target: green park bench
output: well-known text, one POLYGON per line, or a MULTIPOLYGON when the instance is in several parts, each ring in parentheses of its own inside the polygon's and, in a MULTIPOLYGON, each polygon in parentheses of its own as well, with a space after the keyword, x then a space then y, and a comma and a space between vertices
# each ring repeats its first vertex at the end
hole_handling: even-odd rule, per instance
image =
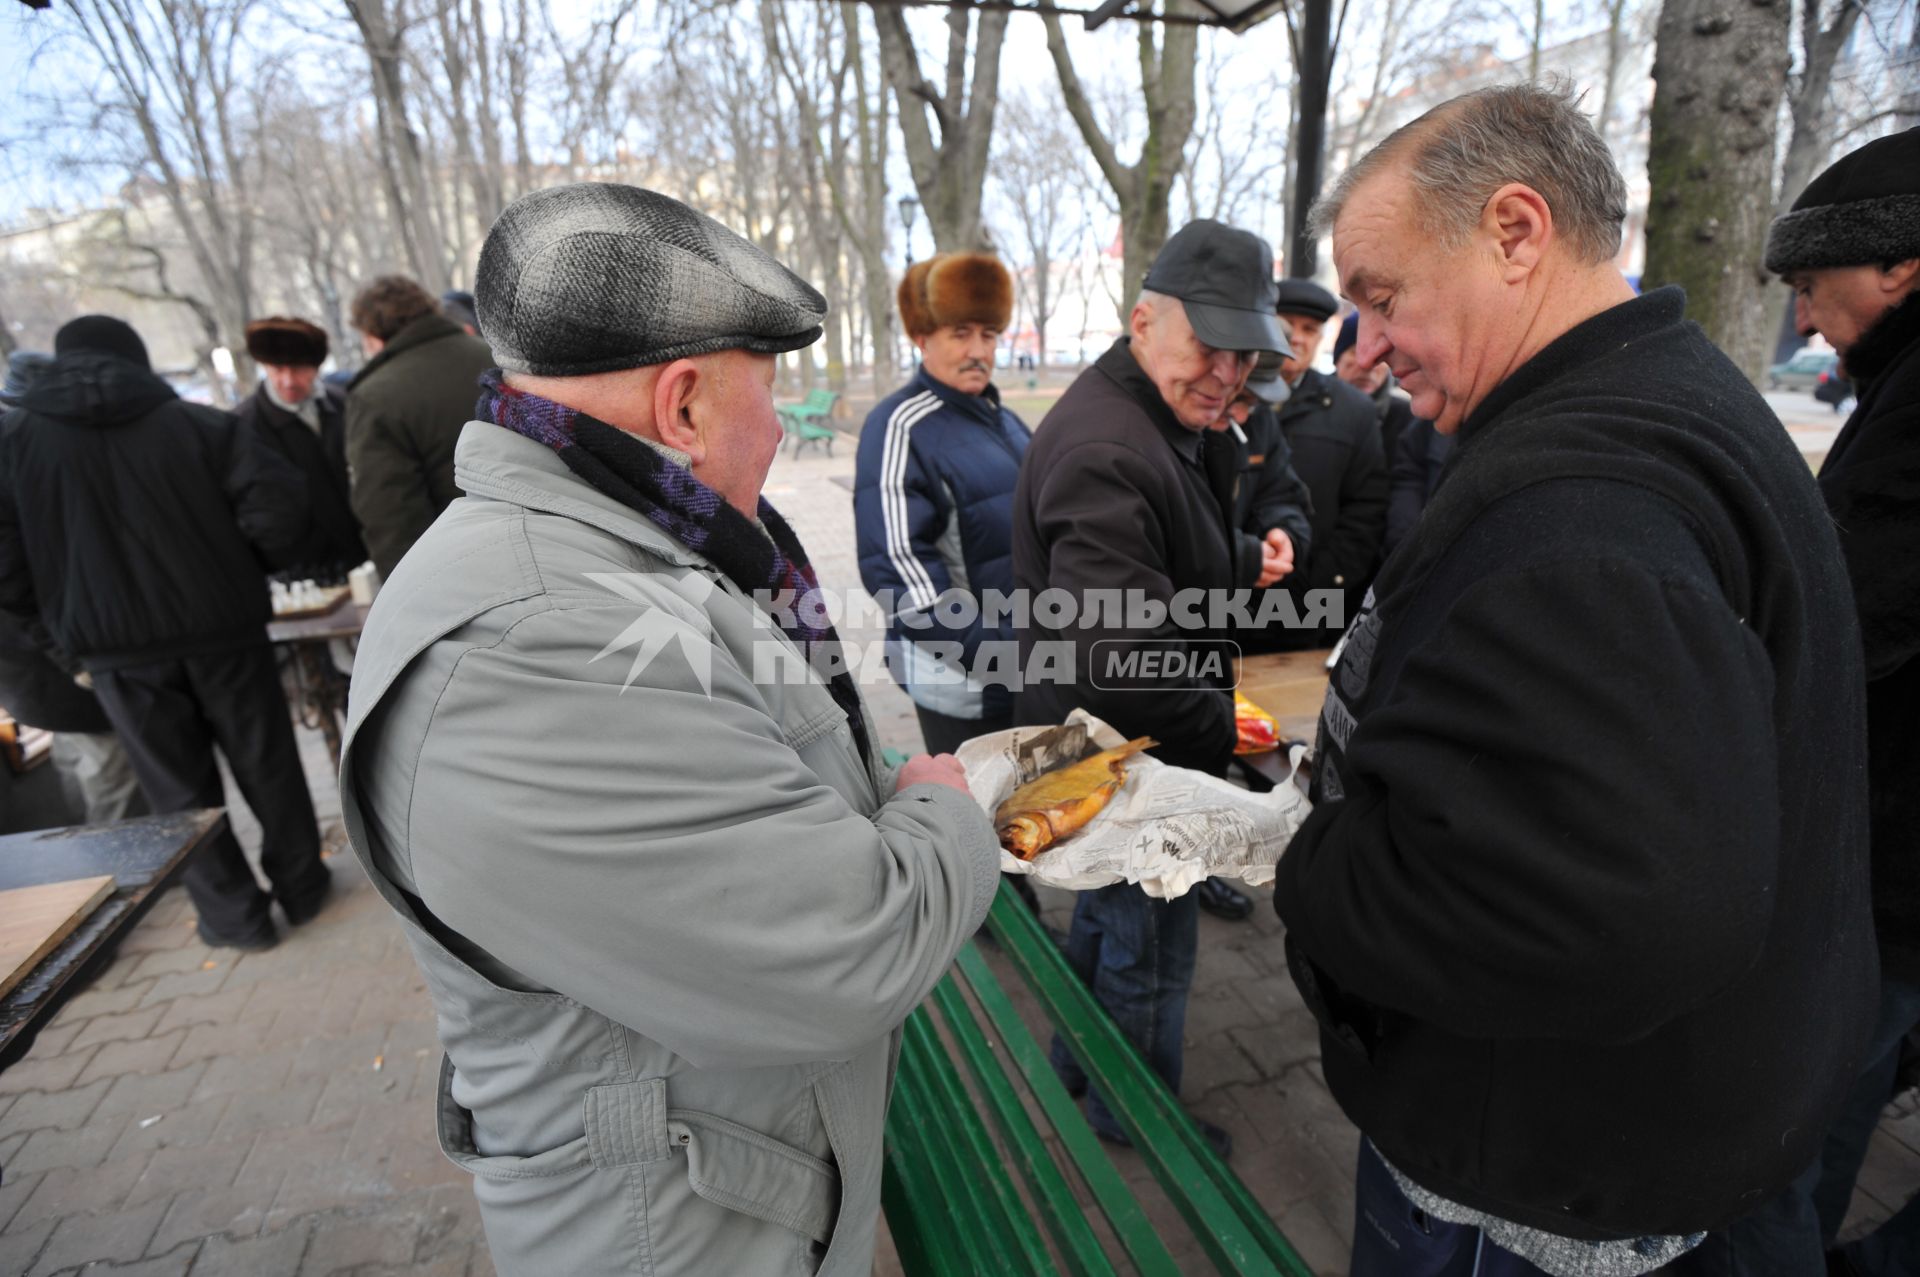
MULTIPOLYGON (((927 1001, 907 1021, 886 1135, 882 1206, 907 1277, 968 1277, 1066 1273, 1078 1277, 1133 1272, 1143 1277, 1182 1277, 1183 1271, 1108 1155, 973 941, 927 1001), (1094 1225, 1103 1216, 1111 1247, 1094 1225)), ((989 930, 1102 1095, 1218 1274, 1312 1277, 1310 1270, 1234 1172, 1213 1152, 1171 1093, 1121 1034, 1074 973, 1043 928, 1003 881, 988 918, 989 930)))
POLYGON ((816 389, 809 392, 805 400, 797 404, 777 406, 776 411, 780 418, 785 437, 793 442, 793 455, 797 456, 803 447, 812 443, 822 443, 829 457, 837 432, 827 423, 840 398, 839 393, 816 389))

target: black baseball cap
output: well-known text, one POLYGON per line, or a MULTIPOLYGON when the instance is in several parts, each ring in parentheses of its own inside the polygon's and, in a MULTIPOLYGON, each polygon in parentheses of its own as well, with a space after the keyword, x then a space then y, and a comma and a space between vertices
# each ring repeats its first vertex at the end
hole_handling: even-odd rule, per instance
POLYGON ((1253 234, 1210 219, 1196 219, 1171 237, 1148 269, 1144 289, 1180 299, 1196 335, 1211 348, 1230 351, 1267 351, 1289 356, 1294 354, 1276 318, 1277 295, 1271 250, 1266 242, 1253 234))

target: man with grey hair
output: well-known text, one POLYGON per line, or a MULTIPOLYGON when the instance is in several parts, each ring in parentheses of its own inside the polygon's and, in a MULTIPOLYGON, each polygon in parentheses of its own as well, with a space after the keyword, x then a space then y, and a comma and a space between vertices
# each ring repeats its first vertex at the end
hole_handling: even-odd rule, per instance
MULTIPOLYGON (((1311 528, 1299 520, 1300 545, 1281 527, 1243 544, 1235 529, 1236 452, 1219 425, 1245 385, 1258 352, 1292 353, 1276 319, 1271 250, 1250 232, 1202 218, 1177 231, 1155 259, 1124 336, 1072 384, 1044 420, 1023 462, 1013 504, 1015 584, 1031 598, 1062 590, 1075 601, 1074 623, 1049 624, 1039 607, 1019 637, 1023 669, 1040 642, 1075 651, 1072 678, 1024 684, 1015 701, 1016 723, 1056 725, 1079 707, 1128 737, 1153 736, 1161 761, 1224 776, 1237 740, 1231 677, 1218 632, 1183 627, 1171 606, 1176 592, 1271 584, 1290 572, 1311 528), (1098 590, 1161 606, 1165 621, 1154 626, 1099 621, 1091 597, 1098 590), (1194 676, 1164 673, 1136 659, 1142 651, 1176 652, 1194 676), (1259 557, 1259 569, 1240 570, 1239 557, 1259 557)), ((1177 1095, 1182 1075, 1184 1016, 1196 958, 1199 890, 1171 900, 1152 899, 1136 884, 1120 883, 1078 895, 1066 956, 1122 1031, 1177 1095)), ((1124 1131, 1096 1091, 1087 1096, 1088 1122, 1102 1138, 1125 1144, 1124 1131)), ((1055 1042, 1054 1060, 1070 1091, 1084 1091, 1088 1081, 1062 1042, 1055 1042)), ((1225 1130, 1201 1121, 1202 1132, 1224 1157, 1231 1145, 1225 1130)))
POLYGON ((1333 187, 1321 209, 1342 288, 1359 308, 1359 359, 1385 362, 1457 450, 1414 539, 1389 560, 1348 636, 1320 720, 1312 814, 1280 862, 1275 894, 1294 980, 1319 1020, 1327 1085, 1362 1132, 1353 1275, 1451 1272, 1627 1275, 1651 1272, 1789 1182, 1810 1161, 1855 1069, 1873 1009, 1875 961, 1867 898, 1862 663, 1840 548, 1807 466, 1754 388, 1684 315, 1676 288, 1637 297, 1616 268, 1625 190, 1607 149, 1567 92, 1527 85, 1489 89, 1447 102, 1383 141, 1333 187))
POLYGON ((356 665, 342 775, 342 811, 357 855, 402 924, 434 996, 445 1055, 436 1104, 443 1149, 472 1175, 495 1266, 504 1274, 869 1274, 874 1256, 884 1126, 899 1027, 981 922, 998 882, 998 840, 950 755, 888 767, 797 537, 760 492, 782 436, 771 398, 776 357, 819 340, 822 296, 754 246, 681 203, 638 187, 584 182, 531 193, 504 211, 482 247, 476 284, 480 321, 499 363, 457 445, 458 499, 412 547, 373 605, 356 665))

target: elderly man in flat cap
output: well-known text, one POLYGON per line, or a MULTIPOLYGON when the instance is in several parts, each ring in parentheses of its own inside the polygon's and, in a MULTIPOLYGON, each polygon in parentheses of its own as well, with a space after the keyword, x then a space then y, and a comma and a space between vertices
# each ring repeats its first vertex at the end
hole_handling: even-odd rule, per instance
MULTIPOLYGON (((1279 527, 1252 545, 1240 545, 1233 515, 1236 462, 1229 435, 1217 428, 1245 386, 1258 352, 1290 352, 1275 316, 1271 250, 1251 232, 1200 219, 1176 232, 1153 262, 1124 336, 1072 384, 1044 420, 1024 461, 1014 501, 1014 573, 1029 598, 1059 590, 1078 603, 1068 622, 1049 622, 1039 607, 1019 636, 1023 659, 1041 642, 1073 647, 1072 679, 1024 683, 1015 701, 1017 723, 1058 724, 1082 707, 1128 737, 1153 736, 1161 761, 1224 776, 1237 743, 1231 671, 1224 662, 1224 621, 1171 614, 1176 593, 1192 589, 1226 596, 1246 582, 1237 559, 1257 554, 1259 585, 1283 578, 1304 546, 1279 527), (1116 591, 1137 600, 1143 621, 1156 604, 1167 620, 1155 626, 1100 622, 1093 591, 1116 591), (1134 652, 1175 652, 1194 677, 1149 673, 1134 652)), ((1170 900, 1150 899, 1138 885, 1123 883, 1079 893, 1066 955, 1114 1021, 1176 1094, 1183 1074, 1182 1032, 1198 942, 1198 891, 1170 900)), ((1086 1101, 1090 1126, 1109 1142, 1127 1142, 1120 1124, 1096 1091, 1086 1101)), ((1086 1090, 1087 1079, 1062 1042, 1055 1044, 1054 1062, 1070 1090, 1086 1090)), ((1231 1147, 1226 1131, 1198 1122, 1223 1157, 1231 1147)))
POLYGON ((435 998, 446 1055, 437 1105, 443 1149, 472 1173, 495 1264, 503 1274, 868 1274, 872 1263, 895 1032, 982 920, 998 880, 998 841, 950 755, 889 768, 820 600, 805 550, 760 491, 782 436, 770 396, 776 357, 820 338, 821 295, 743 239, 674 200, 633 186, 579 183, 530 194, 507 209, 484 242, 476 288, 481 324, 500 363, 457 447, 458 500, 416 544, 374 604, 356 666, 342 783, 344 816, 362 864, 401 920, 435 998))
POLYGON ((245 329, 246 350, 262 370, 258 389, 237 407, 235 414, 243 428, 298 469, 305 480, 309 518, 290 571, 309 576, 335 577, 364 562, 368 555, 351 504, 346 448, 344 396, 321 381, 318 371, 329 355, 329 338, 323 329, 298 317, 274 316, 251 323, 245 329))

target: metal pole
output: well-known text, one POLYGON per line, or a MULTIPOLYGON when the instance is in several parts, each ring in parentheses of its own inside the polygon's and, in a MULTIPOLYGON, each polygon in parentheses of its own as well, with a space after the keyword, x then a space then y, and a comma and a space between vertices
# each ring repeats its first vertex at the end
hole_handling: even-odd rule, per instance
POLYGON ((1332 57, 1332 0, 1303 0, 1300 57, 1300 108, 1294 144, 1296 170, 1293 207, 1289 219, 1290 245, 1287 257, 1287 275, 1292 278, 1312 278, 1317 272, 1317 242, 1307 226, 1307 214, 1319 194, 1323 176, 1327 109, 1332 57))

